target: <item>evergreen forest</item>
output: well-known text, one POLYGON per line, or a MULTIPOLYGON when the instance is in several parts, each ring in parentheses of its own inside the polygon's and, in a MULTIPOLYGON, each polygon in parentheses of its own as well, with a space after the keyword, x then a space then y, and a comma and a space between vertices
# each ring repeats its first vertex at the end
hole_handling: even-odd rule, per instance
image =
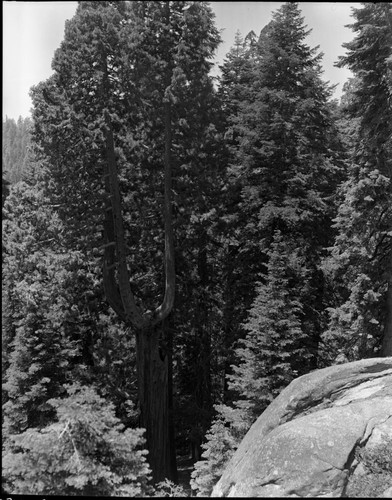
POLYGON ((352 10, 352 41, 346 43, 336 64, 352 71, 339 102, 332 98, 335 89, 323 79, 321 50, 306 44, 308 31, 298 3, 288 1, 274 12, 272 20, 257 33, 237 34, 216 78, 211 76, 215 52, 222 39, 208 1, 80 1, 75 16, 66 22, 63 40, 52 57, 52 76, 31 88, 32 118, 3 119, 2 239, 2 408, 3 490, 8 494, 84 496, 208 496, 246 432, 273 399, 295 378, 316 369, 370 357, 392 356, 392 4, 367 1, 352 10))

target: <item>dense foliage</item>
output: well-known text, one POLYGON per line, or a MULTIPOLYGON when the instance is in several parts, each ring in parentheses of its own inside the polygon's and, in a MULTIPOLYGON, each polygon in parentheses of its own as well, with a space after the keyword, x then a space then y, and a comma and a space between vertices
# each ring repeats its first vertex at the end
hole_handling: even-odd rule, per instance
POLYGON ((60 398, 47 400, 47 404, 56 411, 56 420, 48 426, 35 428, 31 427, 21 433, 10 435, 11 449, 4 457, 3 465, 6 477, 11 482, 13 491, 18 494, 123 496, 139 496, 148 490, 149 469, 145 457, 146 451, 138 449, 144 442, 141 429, 126 429, 114 413, 114 406, 98 396, 94 390, 88 387, 82 387, 75 385, 64 386, 67 395, 60 398))
POLYGON ((2 375, 4 488, 11 493, 123 496, 181 496, 186 492, 178 484, 176 461, 190 460, 194 467, 190 484, 199 496, 209 495, 239 443, 256 418, 293 378, 333 363, 376 355, 392 355, 391 171, 392 17, 390 5, 368 3, 353 11, 356 36, 339 62, 354 71, 340 102, 331 101, 332 89, 322 80, 321 53, 306 44, 307 31, 297 3, 280 6, 267 26, 242 38, 239 32, 221 68, 217 86, 209 74, 220 37, 208 2, 85 2, 80 2, 74 18, 67 22, 64 39, 53 58, 53 76, 32 88, 33 119, 3 122, 3 246, 2 375))
POLYGON ((331 255, 325 264, 325 272, 339 289, 336 302, 330 310, 330 324, 324 335, 330 354, 335 357, 338 351, 350 360, 379 353, 390 356, 392 347, 392 247, 391 243, 392 201, 392 86, 391 82, 392 34, 392 7, 387 4, 374 5, 367 2, 362 9, 354 9, 355 23, 351 26, 357 35, 353 41, 345 44, 348 54, 340 59, 340 64, 348 66, 356 76, 355 84, 344 108, 344 113, 356 121, 357 129, 347 180, 339 189, 341 202, 335 224, 338 233, 331 251, 331 255))

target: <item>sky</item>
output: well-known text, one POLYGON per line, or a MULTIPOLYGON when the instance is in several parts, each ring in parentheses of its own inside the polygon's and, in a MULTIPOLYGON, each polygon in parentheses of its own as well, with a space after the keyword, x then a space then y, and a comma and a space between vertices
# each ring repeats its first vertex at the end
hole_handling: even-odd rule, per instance
MULTIPOLYGON (((16 120, 20 116, 25 117, 30 116, 31 100, 29 96, 29 88, 52 75, 51 63, 55 50, 59 47, 64 35, 65 20, 72 18, 77 8, 77 1, 49 1, 43 2, 27 1, 7 1, 2 1, 3 13, 3 120, 7 116, 16 120)), ((344 25, 352 24, 351 7, 360 8, 360 3, 336 2, 299 2, 305 24, 312 31, 305 41, 311 47, 320 46, 320 51, 324 53, 323 62, 323 79, 331 84, 338 84, 333 97, 340 99, 343 84, 352 75, 348 69, 333 67, 339 56, 346 54, 342 44, 353 39, 354 33, 344 25)), ((218 74, 218 65, 223 63, 224 59, 234 42, 235 33, 238 29, 244 37, 252 30, 258 35, 263 27, 272 19, 272 14, 285 2, 243 1, 209 2, 216 16, 215 21, 223 39, 216 56, 216 67, 213 71, 214 76, 218 74)))

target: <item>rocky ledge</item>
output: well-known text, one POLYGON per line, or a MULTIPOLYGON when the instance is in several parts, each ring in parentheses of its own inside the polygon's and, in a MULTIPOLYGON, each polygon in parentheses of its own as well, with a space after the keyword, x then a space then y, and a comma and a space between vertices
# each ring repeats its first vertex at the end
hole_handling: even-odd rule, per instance
MULTIPOLYGON (((361 473, 361 465, 358 451, 369 450, 392 438, 392 357, 367 359, 317 370, 294 380, 270 405, 252 426, 227 466, 223 475, 214 488, 211 497, 337 497, 346 496, 350 481, 361 473)), ((392 474, 390 483, 382 496, 392 496, 392 474)))

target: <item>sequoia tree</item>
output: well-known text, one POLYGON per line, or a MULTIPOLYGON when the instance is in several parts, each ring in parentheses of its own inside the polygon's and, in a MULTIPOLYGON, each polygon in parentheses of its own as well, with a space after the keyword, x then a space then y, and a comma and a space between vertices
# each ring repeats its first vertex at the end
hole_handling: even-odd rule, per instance
POLYGON ((207 72, 209 67, 207 62, 218 42, 218 36, 212 30, 210 11, 206 5, 183 2, 80 2, 75 17, 67 22, 64 39, 53 60, 53 76, 33 89, 35 127, 34 138, 42 160, 51 172, 46 183, 60 216, 68 224, 68 243, 88 253, 103 253, 103 284, 107 299, 113 309, 136 337, 136 348, 140 426, 145 427, 149 461, 155 481, 175 477, 174 441, 171 435, 170 412, 170 354, 163 322, 173 307, 175 286, 174 245, 172 221, 173 109, 184 93, 183 89, 194 86, 192 70, 185 69, 198 58, 207 72), (155 270, 161 249, 160 238, 164 239, 164 273, 155 270), (161 280, 164 290, 152 291, 151 287, 161 280), (153 262, 137 262, 141 257, 152 256, 153 262), (130 249, 140 249, 140 254, 129 253, 130 249), (197 37, 190 29, 197 26, 197 37), (131 278, 130 263, 135 271, 131 278))

